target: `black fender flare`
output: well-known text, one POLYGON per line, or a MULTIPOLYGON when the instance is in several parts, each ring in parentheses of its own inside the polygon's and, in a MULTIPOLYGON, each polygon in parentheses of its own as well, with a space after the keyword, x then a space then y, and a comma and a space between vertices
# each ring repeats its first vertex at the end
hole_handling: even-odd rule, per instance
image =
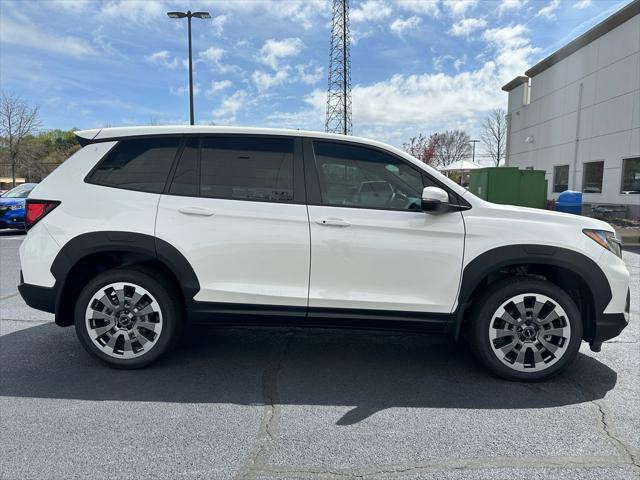
POLYGON ((490 273, 510 266, 525 265, 545 265, 563 268, 576 274, 582 278, 589 288, 595 309, 596 318, 600 316, 611 300, 612 294, 608 280, 599 266, 590 258, 583 254, 573 250, 554 246, 530 244, 519 244, 499 247, 487 251, 479 255, 466 265, 463 270, 457 307, 452 316, 451 323, 447 330, 457 339, 459 335, 465 311, 471 302, 473 292, 490 273))
POLYGON ((186 302, 190 302, 200 289, 200 285, 194 270, 186 258, 174 247, 168 243, 154 236, 135 232, 117 231, 97 231, 79 235, 68 241, 58 253, 50 269, 56 280, 57 299, 55 303, 56 323, 61 324, 58 320, 58 314, 64 306, 62 305, 64 286, 72 269, 78 262, 91 255, 103 252, 122 252, 138 254, 157 260, 165 265, 174 275, 178 281, 186 302))

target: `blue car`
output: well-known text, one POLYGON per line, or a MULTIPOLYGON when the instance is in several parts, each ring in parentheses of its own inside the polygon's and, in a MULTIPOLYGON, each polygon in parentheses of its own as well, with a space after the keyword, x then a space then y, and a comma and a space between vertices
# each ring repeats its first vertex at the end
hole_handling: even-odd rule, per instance
POLYGON ((37 184, 33 183, 24 183, 4 193, 0 198, 0 229, 7 229, 7 228, 24 230, 25 226, 25 201, 29 194, 37 184))

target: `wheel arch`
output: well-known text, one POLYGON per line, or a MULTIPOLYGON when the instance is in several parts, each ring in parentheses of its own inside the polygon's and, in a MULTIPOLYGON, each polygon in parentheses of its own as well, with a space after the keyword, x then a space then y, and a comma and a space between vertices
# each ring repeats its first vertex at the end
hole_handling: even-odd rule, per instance
POLYGON ((55 323, 61 326, 69 326, 73 324, 74 297, 79 293, 89 279, 97 274, 115 267, 130 265, 142 265, 156 270, 167 278, 181 294, 185 304, 190 301, 200 288, 196 274, 187 260, 177 249, 166 242, 153 236, 134 232, 102 231, 83 234, 75 237, 64 245, 53 262, 51 270, 58 286, 55 307, 55 323))
POLYGON ((465 314, 483 289, 490 284, 506 276, 530 275, 547 279, 569 293, 576 302, 583 318, 584 339, 590 342, 594 334, 596 319, 604 310, 612 298, 611 290, 606 277, 595 261, 583 254, 569 249, 552 246, 529 244, 521 244, 499 247, 480 254, 465 266, 458 296, 458 305, 452 317, 449 333, 458 339, 462 325, 466 321, 465 314))

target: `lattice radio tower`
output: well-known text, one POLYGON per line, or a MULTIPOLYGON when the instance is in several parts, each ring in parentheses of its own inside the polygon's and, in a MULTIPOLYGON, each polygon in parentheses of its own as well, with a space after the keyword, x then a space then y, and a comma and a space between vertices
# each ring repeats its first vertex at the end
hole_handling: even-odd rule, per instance
POLYGON ((349 0, 334 0, 333 5, 328 84, 325 131, 332 133, 341 133, 347 135, 352 134, 352 113, 350 59, 349 6, 349 0))

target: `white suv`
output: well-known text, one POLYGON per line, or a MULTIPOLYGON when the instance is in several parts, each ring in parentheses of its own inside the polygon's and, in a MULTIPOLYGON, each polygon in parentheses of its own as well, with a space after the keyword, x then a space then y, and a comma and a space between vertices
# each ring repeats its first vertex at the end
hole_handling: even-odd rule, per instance
POLYGON ((611 225, 586 217, 487 203, 397 148, 370 140, 313 132, 222 127, 176 127, 116 128, 76 132, 83 147, 33 190, 27 202, 28 234, 20 249, 22 271, 19 291, 29 306, 54 313, 58 326, 74 325, 82 345, 96 357, 116 367, 135 368, 150 364, 175 345, 186 322, 408 328, 465 337, 481 361, 493 372, 507 379, 538 380, 559 372, 575 358, 582 339, 598 352, 602 342, 619 334, 629 319, 629 275, 611 225))

